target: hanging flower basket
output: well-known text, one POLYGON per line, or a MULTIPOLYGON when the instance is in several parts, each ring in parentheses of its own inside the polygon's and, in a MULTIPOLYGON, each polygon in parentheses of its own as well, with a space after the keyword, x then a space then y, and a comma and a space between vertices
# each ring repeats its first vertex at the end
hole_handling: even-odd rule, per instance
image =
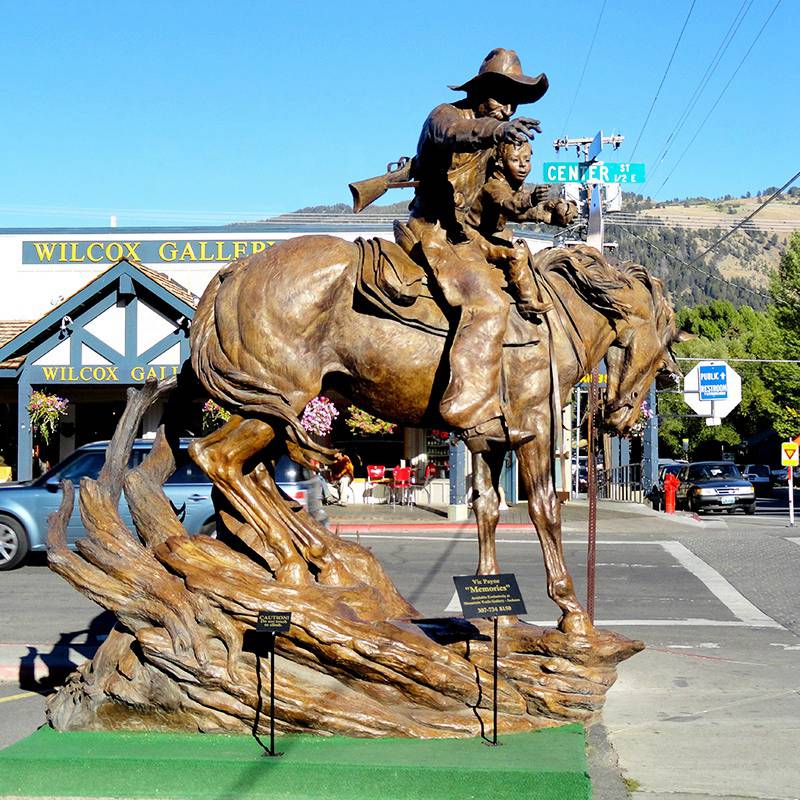
POLYGON ((653 411, 646 400, 644 400, 641 406, 639 419, 637 421, 631 429, 630 436, 642 437, 649 421, 654 415, 653 411))
POLYGON ((66 415, 69 403, 67 399, 40 391, 33 391, 28 406, 28 410, 33 434, 42 438, 45 444, 49 443, 51 437, 60 424, 61 418, 66 415))
POLYGON ((332 429, 333 422, 339 415, 339 411, 331 400, 325 396, 320 396, 311 400, 307 405, 304 410, 300 420, 302 426, 308 432, 322 437, 330 433, 332 429))
POLYGON ((349 416, 345 423, 353 435, 386 435, 394 433, 396 428, 396 424, 385 421, 378 418, 361 409, 352 405, 348 407, 349 416))
POLYGON ((231 413, 209 398, 204 405, 202 411, 202 423, 204 432, 208 433, 219 427, 230 419, 231 413))

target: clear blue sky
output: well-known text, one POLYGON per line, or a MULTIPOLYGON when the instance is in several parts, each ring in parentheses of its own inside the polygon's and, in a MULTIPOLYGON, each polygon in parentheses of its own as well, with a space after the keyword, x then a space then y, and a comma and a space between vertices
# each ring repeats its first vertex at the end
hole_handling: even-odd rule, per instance
MULTIPOLYGON (((541 101, 520 111, 541 120, 543 133, 534 146, 534 176, 541 175, 541 162, 555 159, 551 143, 555 136, 618 132, 628 137, 622 149, 608 160, 628 160, 692 1, 607 0, 591 58, 567 126, 567 120, 603 1, 562 3, 300 2, 112 2, 0 1, 0 70, 4 113, 0 131, 0 227, 104 224, 116 212, 120 225, 220 222, 259 217, 308 205, 349 201, 347 182, 380 173, 388 161, 414 151, 421 124, 436 103, 463 96, 446 88, 474 76, 484 55, 496 45, 518 50, 526 73, 547 72, 551 89, 541 101)), ((659 197, 736 194, 781 184, 800 168, 797 33, 800 28, 800 2, 783 0, 745 63, 659 197)), ((740 7, 748 9, 736 35, 646 193, 655 192, 713 104, 775 4, 771 0, 698 0, 634 159, 651 167, 740 7)))

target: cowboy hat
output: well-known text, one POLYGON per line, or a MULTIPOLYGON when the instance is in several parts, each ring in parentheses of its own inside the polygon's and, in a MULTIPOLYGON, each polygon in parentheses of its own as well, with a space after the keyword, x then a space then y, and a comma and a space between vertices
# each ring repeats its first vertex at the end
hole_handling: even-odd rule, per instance
POLYGON ((535 77, 530 77, 523 74, 520 59, 515 51, 497 47, 491 51, 482 62, 477 75, 459 86, 448 86, 453 90, 474 93, 477 89, 489 96, 495 93, 518 104, 535 102, 543 96, 549 85, 546 75, 542 73, 535 77))

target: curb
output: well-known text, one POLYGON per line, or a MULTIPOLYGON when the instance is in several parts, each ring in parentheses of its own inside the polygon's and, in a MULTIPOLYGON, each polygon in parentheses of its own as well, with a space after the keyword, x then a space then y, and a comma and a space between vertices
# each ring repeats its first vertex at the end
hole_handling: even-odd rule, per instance
MULTIPOLYGON (((390 523, 372 522, 365 523, 353 522, 340 523, 330 522, 330 530, 335 533, 390 532, 417 531, 468 532, 476 532, 476 520, 465 522, 429 522, 390 523)), ((534 532, 532 523, 527 524, 511 523, 499 523, 496 530, 523 532, 534 532)))

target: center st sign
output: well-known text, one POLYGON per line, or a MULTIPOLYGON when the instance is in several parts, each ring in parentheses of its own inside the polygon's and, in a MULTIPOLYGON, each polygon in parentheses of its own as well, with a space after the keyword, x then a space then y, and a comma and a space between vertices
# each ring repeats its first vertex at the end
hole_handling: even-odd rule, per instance
POLYGON ((636 184, 645 182, 645 163, 639 163, 595 162, 591 163, 577 162, 544 162, 543 167, 543 179, 545 183, 619 183, 636 184))

